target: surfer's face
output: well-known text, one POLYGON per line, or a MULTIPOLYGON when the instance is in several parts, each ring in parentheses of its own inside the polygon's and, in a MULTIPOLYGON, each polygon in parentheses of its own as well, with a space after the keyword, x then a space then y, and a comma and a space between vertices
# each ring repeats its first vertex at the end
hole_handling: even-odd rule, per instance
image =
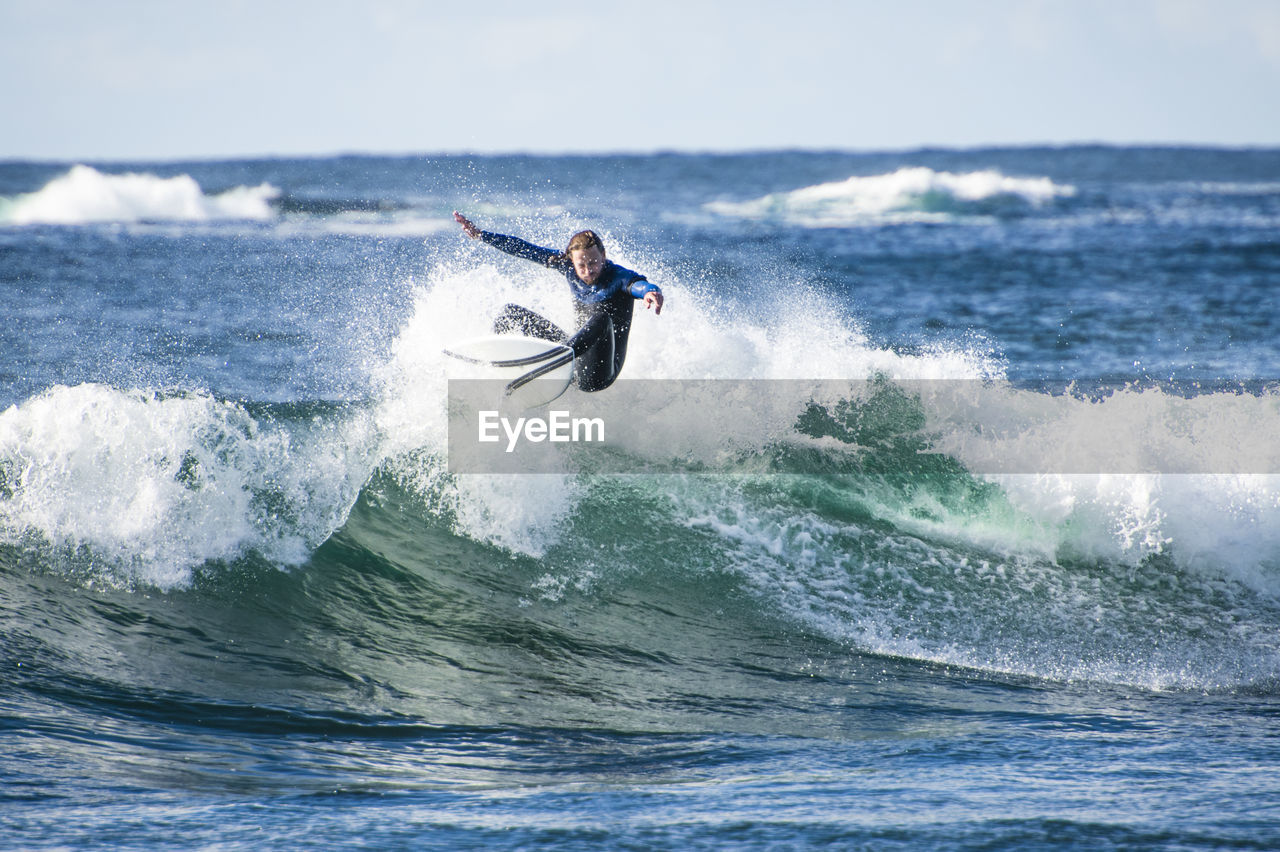
POLYGON ((602 250, 597 246, 590 246, 583 249, 576 249, 570 254, 576 274, 584 283, 593 284, 602 272, 605 264, 605 256, 602 250))

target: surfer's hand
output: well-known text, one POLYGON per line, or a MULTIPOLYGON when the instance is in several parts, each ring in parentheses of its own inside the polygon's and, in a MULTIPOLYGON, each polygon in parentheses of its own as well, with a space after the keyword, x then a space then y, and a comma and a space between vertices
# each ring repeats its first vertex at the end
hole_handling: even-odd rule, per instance
POLYGON ((473 239, 479 238, 480 234, 480 229, 476 227, 473 223, 459 212, 454 211, 453 215, 457 223, 460 224, 467 236, 473 239))
POLYGON ((644 303, 647 308, 653 308, 656 315, 660 315, 663 304, 663 297, 661 291, 650 291, 644 295, 644 303))

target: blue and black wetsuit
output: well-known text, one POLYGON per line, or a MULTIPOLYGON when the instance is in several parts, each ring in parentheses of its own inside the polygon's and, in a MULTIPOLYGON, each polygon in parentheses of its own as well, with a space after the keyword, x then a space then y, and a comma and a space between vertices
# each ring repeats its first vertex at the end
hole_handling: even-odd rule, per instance
POLYGON ((593 285, 579 279, 569 258, 551 249, 541 247, 515 237, 480 230, 480 240, 491 246, 563 273, 573 293, 578 331, 570 336, 549 320, 523 306, 508 304, 494 321, 494 333, 518 332, 525 335, 565 343, 573 350, 575 358, 575 381, 580 390, 591 392, 607 388, 617 377, 624 363, 635 301, 650 292, 660 292, 659 288, 640 274, 608 261, 593 285))

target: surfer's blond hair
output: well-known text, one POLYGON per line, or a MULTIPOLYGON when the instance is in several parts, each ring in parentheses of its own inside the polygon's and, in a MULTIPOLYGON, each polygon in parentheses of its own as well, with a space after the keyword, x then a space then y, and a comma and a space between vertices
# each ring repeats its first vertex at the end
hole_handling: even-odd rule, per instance
POLYGON ((579 250, 585 250, 594 246, 599 248, 602 254, 605 254, 605 245, 597 233, 591 230, 584 230, 576 233, 570 238, 568 245, 562 256, 567 259, 571 259, 572 253, 579 250))

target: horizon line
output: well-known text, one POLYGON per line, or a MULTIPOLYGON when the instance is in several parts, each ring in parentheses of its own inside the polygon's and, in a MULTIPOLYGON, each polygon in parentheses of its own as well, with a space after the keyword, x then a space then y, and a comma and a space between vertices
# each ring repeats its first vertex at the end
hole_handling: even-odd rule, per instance
POLYGON ((785 145, 732 148, 695 147, 683 148, 666 146, 629 149, 558 149, 554 148, 377 150, 339 149, 330 151, 251 153, 194 154, 67 157, 17 154, 0 154, 0 165, 22 165, 179 163, 288 160, 411 159, 483 157, 488 158, 630 158, 676 156, 756 156, 773 154, 868 155, 949 152, 967 152, 1102 148, 1144 150, 1156 149, 1171 150, 1280 151, 1280 143, 1244 143, 1169 141, 1122 142, 1102 140, 1079 140, 1075 141, 1005 142, 970 144, 926 144, 907 146, 861 147, 785 145))

